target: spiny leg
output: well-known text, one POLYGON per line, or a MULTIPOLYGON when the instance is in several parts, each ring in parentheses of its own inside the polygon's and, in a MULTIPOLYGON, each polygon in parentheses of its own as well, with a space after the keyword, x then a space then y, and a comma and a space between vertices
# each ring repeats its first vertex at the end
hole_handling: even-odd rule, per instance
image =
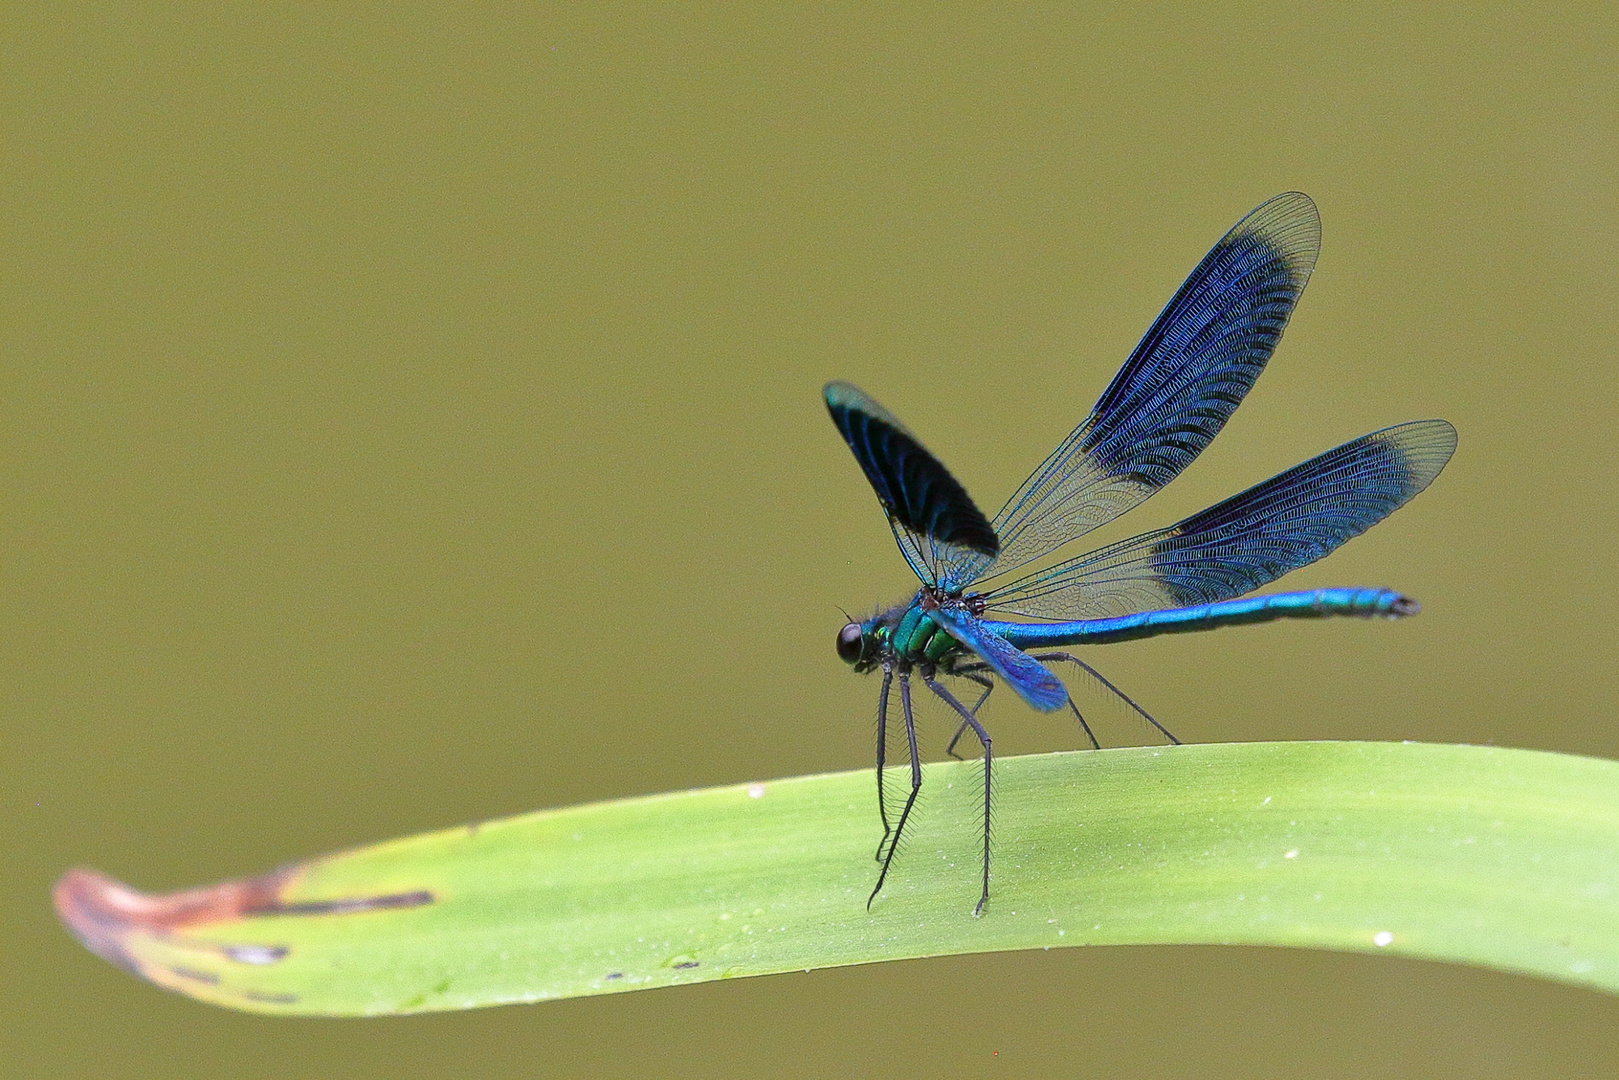
POLYGON ((881 860, 884 847, 888 840, 891 830, 886 808, 884 783, 886 750, 886 716, 893 676, 892 668, 884 664, 877 719, 877 737, 876 773, 879 812, 883 827, 883 836, 874 855, 874 860, 881 860))
POLYGON ((990 737, 974 715, 940 683, 929 674, 923 674, 923 679, 929 687, 963 718, 964 725, 971 727, 983 746, 984 776, 983 853, 981 894, 974 911, 975 918, 981 916, 989 895, 991 788, 992 768, 992 745, 990 737))
MULTIPOLYGON (((980 685, 985 689, 970 710, 975 716, 989 696, 994 687, 994 681, 980 672, 987 669, 987 665, 976 664, 965 667, 959 667, 949 672, 980 685)), ((960 755, 955 752, 955 748, 961 737, 967 730, 967 725, 963 723, 958 726, 947 747, 946 754, 961 761, 960 755)))
MULTIPOLYGON (((1180 741, 1161 724, 1093 667, 1072 654, 1060 653, 1031 654, 1034 658, 1044 663, 1059 662, 1071 662, 1085 671, 1121 700, 1145 720, 1172 744, 1179 745, 1180 741)), ((1075 706, 1076 716, 1078 711, 1075 706)), ((1086 730, 1089 735, 1088 725, 1086 730)))
POLYGON ((867 906, 868 910, 883 886, 906 824, 920 789, 922 781, 909 682, 909 670, 902 669, 899 674, 900 693, 911 766, 911 788, 900 814, 882 861, 882 866, 876 883, 868 899, 867 906))
POLYGON ((1100 744, 1097 738, 1075 703, 1070 692, 1067 698, 1067 702, 1081 728, 1091 745, 1092 749, 1100 750, 1100 744))
MULTIPOLYGON (((967 678, 986 686, 986 690, 972 708, 972 713, 976 716, 993 686, 993 681, 973 673, 986 671, 989 665, 980 663, 958 667, 950 673, 967 678)), ((1070 695, 1068 699, 1068 703, 1075 716, 1078 723, 1093 749, 1100 749, 1100 743, 1070 695)), ((958 727, 947 748, 947 754, 960 760, 960 756, 955 753, 955 747, 967 728, 966 724, 962 722, 958 727)))

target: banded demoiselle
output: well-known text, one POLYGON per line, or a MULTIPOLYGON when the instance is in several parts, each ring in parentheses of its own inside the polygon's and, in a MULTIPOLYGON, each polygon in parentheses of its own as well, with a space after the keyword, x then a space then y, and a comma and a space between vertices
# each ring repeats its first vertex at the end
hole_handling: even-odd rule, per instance
POLYGON ((1171 526, 1126 539, 1000 584, 982 585, 1039 559, 1133 508, 1173 480, 1216 436, 1265 367, 1309 278, 1319 251, 1320 221, 1313 201, 1294 191, 1262 203, 1221 238, 1178 289, 1089 414, 1032 473, 990 521, 941 463, 888 411, 849 382, 827 383, 824 401, 877 495, 899 547, 922 586, 910 600, 841 628, 837 654, 857 672, 882 671, 877 720, 880 871, 867 907, 882 890, 922 782, 909 681, 913 673, 948 706, 981 743, 984 781, 982 887, 974 915, 981 915, 989 897, 992 740, 976 714, 999 677, 1035 710, 1072 709, 1094 747, 1097 741, 1062 682, 1045 665, 1066 662, 1089 674, 1175 742, 1175 738, 1088 664, 1070 652, 1033 650, 1104 643, 1277 619, 1346 615, 1397 618, 1418 612, 1418 603, 1386 588, 1329 588, 1250 597, 1244 595, 1323 556, 1402 506, 1435 478, 1455 451, 1456 430, 1443 419, 1408 422, 1356 438, 1171 526), (884 792, 888 706, 897 676, 910 764, 910 791, 892 822, 884 792), (952 676, 979 686, 981 696, 969 709, 938 677, 952 676), (988 617, 1003 612, 1044 622, 999 621, 988 617))

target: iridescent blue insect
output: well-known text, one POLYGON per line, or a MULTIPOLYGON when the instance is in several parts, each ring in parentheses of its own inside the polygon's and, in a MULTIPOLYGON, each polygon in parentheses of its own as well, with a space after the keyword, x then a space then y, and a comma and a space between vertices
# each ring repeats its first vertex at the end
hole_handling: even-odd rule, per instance
POLYGON ((1444 420, 1415 421, 1377 431, 1339 446, 1167 528, 1144 533, 986 589, 974 587, 1024 566, 1126 512, 1172 481, 1214 438, 1264 369, 1311 274, 1319 249, 1320 223, 1313 201, 1296 191, 1272 198, 1244 218, 1215 245, 1175 294, 1085 420, 1043 461, 990 522, 956 480, 891 413, 850 383, 829 382, 823 393, 832 417, 878 496, 903 555, 923 584, 913 599, 839 631, 837 653, 858 672, 883 671, 878 713, 879 875, 867 906, 881 890, 921 784, 910 688, 913 673, 952 709, 983 747, 984 815, 982 889, 974 914, 982 914, 989 892, 992 742, 976 714, 998 677, 1036 710, 1072 708, 1094 746, 1096 741, 1064 686, 1044 665, 1068 662, 1096 678, 1174 742, 1172 735, 1072 653, 1034 651, 1278 619, 1342 615, 1400 617, 1418 612, 1416 602, 1383 588, 1330 588, 1237 599, 1281 576, 1324 556, 1404 504, 1436 478, 1456 447, 1456 431, 1444 420), (883 792, 888 704, 897 676, 910 764, 910 792, 893 822, 883 792), (983 689, 969 709, 938 679, 941 675, 965 678, 983 689), (1003 611, 1048 622, 995 621, 987 617, 1003 611))

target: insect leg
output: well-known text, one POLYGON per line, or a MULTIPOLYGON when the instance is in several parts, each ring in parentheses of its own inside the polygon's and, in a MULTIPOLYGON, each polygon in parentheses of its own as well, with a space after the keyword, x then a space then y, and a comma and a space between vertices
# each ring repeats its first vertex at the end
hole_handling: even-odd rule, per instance
POLYGON ((881 860, 884 847, 892 833, 886 808, 884 780, 886 759, 886 728, 887 712, 893 675, 892 668, 885 663, 878 707, 876 740, 877 744, 876 765, 877 792, 879 813, 883 828, 883 835, 874 856, 874 860, 881 860))
POLYGON ((941 684, 929 675, 924 674, 923 678, 929 687, 962 717, 964 725, 972 727, 983 748, 984 776, 983 841, 982 886, 980 897, 974 911, 974 917, 982 916, 989 894, 991 781, 992 775, 992 742, 986 731, 973 714, 941 684))
MULTIPOLYGON (((980 673, 988 669, 988 665, 979 663, 955 667, 950 673, 972 681, 984 687, 984 691, 971 708, 971 712, 976 715, 994 688, 994 680, 980 673)), ((946 749, 948 755, 961 761, 960 755, 955 752, 955 747, 967 729, 967 724, 959 724, 946 749)))
POLYGON ((868 899, 867 906, 868 910, 882 888, 894 857, 906 823, 911 812, 921 786, 922 780, 910 690, 909 671, 903 668, 899 674, 900 695, 906 731, 911 768, 911 788, 901 811, 884 855, 878 879, 868 899))
MULTIPOLYGON (((1070 662, 1075 664, 1086 672, 1127 705, 1159 732, 1170 744, 1179 745, 1181 741, 1093 667, 1072 654, 1060 653, 1032 654, 1034 658, 1044 663, 1061 662, 1070 662)), ((1090 736, 1090 730, 1086 725, 1086 733, 1090 736)), ((1095 745, 1096 739, 1091 735, 1091 740, 1095 745)), ((1070 706, 1074 705, 1070 696, 1070 706)), ((1075 708, 1076 716, 1079 711, 1075 708)))

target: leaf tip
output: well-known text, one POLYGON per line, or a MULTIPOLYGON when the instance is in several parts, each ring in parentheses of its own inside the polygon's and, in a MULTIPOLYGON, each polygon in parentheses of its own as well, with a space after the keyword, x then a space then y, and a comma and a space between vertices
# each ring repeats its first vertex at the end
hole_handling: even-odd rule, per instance
POLYGON ((95 870, 81 867, 70 870, 59 879, 53 890, 54 907, 60 920, 90 951, 135 974, 151 977, 140 962, 134 945, 138 938, 162 938, 183 927, 235 918, 276 908, 288 875, 279 872, 228 881, 215 885, 157 895, 144 893, 95 870))

